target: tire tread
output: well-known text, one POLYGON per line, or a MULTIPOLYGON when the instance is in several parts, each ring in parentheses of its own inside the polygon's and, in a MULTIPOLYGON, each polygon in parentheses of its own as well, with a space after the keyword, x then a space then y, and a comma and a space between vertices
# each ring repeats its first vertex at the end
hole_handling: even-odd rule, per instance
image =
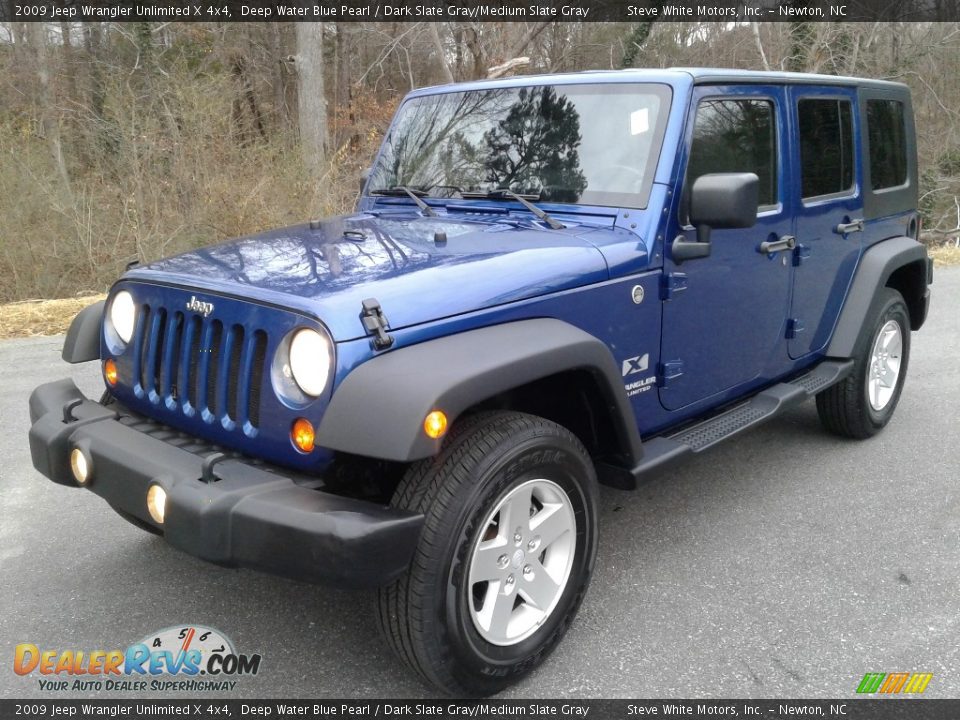
POLYGON ((908 320, 902 328, 904 335, 904 351, 901 370, 901 387, 906 374, 909 356, 909 313, 900 293, 890 288, 881 288, 855 346, 854 355, 855 366, 853 372, 843 380, 816 395, 816 407, 821 424, 828 431, 839 436, 860 440, 872 437, 881 429, 892 414, 899 399, 899 394, 894 398, 883 422, 878 424, 872 419, 867 408, 867 400, 864 388, 866 374, 869 369, 869 355, 878 323, 895 308, 908 320))
POLYGON ((489 411, 467 416, 455 425, 437 456, 412 465, 397 487, 391 504, 396 507, 424 514, 424 522, 419 542, 409 570, 392 584, 378 590, 376 618, 380 631, 396 655, 426 682, 443 688, 452 693, 475 694, 476 689, 465 687, 456 679, 448 664, 431 663, 428 658, 437 656, 439 648, 429 649, 430 635, 425 630, 428 595, 435 584, 439 564, 430 560, 439 553, 439 543, 445 537, 443 523, 449 517, 459 489, 473 480, 472 469, 514 434, 531 431, 534 435, 561 435, 587 455, 579 440, 566 429, 542 418, 517 412, 489 411))

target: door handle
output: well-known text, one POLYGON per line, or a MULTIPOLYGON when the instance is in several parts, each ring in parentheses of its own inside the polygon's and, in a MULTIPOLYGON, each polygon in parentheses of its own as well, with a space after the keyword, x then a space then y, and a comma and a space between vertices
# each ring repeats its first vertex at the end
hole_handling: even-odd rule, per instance
POLYGON ((793 250, 796 246, 796 240, 795 236, 785 235, 774 241, 765 241, 760 244, 759 248, 759 252, 768 255, 784 250, 793 250))
POLYGON ((861 232, 864 228, 864 219, 856 219, 858 220, 853 220, 847 223, 839 223, 834 229, 835 234, 846 235, 855 232, 861 232))

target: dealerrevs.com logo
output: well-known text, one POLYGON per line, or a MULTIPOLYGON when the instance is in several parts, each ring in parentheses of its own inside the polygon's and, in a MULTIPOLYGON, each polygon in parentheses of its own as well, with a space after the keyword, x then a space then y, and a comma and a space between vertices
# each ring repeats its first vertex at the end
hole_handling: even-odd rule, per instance
POLYGON ((112 691, 116 692, 157 691, 234 691, 240 676, 257 675, 262 655, 238 653, 229 639, 217 630, 197 625, 171 626, 150 635, 122 650, 68 650, 43 649, 32 643, 20 643, 15 647, 14 672, 22 676, 42 675, 37 680, 41 691, 112 691))

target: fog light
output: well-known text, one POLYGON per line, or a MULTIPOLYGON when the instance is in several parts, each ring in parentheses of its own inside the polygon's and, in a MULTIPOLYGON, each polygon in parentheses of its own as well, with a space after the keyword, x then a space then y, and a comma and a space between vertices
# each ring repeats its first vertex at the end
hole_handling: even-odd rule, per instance
POLYGON ((164 522, 166 499, 166 494, 163 488, 155 484, 150 486, 147 495, 147 508, 152 519, 159 524, 163 524, 164 522))
POLYGON ((293 424, 291 431, 291 438, 295 446, 301 451, 305 453, 309 453, 314 449, 315 443, 315 431, 313 426, 310 421, 304 418, 298 418, 293 424))
POLYGON ((447 430, 448 422, 446 415, 441 410, 436 410, 429 413, 424 420, 423 428, 427 436, 433 439, 437 439, 443 436, 447 430))
POLYGON ((82 486, 88 482, 91 474, 92 464, 83 452, 79 448, 75 448, 71 451, 70 458, 70 466, 77 483, 82 486))
POLYGON ((104 376, 107 383, 111 386, 115 386, 118 379, 118 372, 116 362, 112 359, 107 359, 104 363, 104 376))

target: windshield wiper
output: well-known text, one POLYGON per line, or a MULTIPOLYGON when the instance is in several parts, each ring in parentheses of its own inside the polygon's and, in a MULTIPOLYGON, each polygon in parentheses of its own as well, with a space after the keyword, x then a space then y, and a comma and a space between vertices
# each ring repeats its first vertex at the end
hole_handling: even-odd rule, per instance
POLYGON ((515 200, 523 205, 539 219, 545 223, 552 229, 556 230, 565 229, 566 226, 561 223, 550 216, 528 200, 539 200, 541 196, 535 195, 521 195, 507 188, 492 189, 494 190, 474 192, 469 191, 461 193, 462 197, 468 199, 472 198, 489 199, 500 199, 509 198, 515 200))
POLYGON ((437 213, 426 203, 420 197, 427 196, 426 192, 419 190, 415 190, 405 186, 395 186, 390 188, 384 188, 372 190, 369 194, 373 195, 399 197, 406 195, 415 202, 417 206, 424 215, 432 217, 436 217, 437 213))

